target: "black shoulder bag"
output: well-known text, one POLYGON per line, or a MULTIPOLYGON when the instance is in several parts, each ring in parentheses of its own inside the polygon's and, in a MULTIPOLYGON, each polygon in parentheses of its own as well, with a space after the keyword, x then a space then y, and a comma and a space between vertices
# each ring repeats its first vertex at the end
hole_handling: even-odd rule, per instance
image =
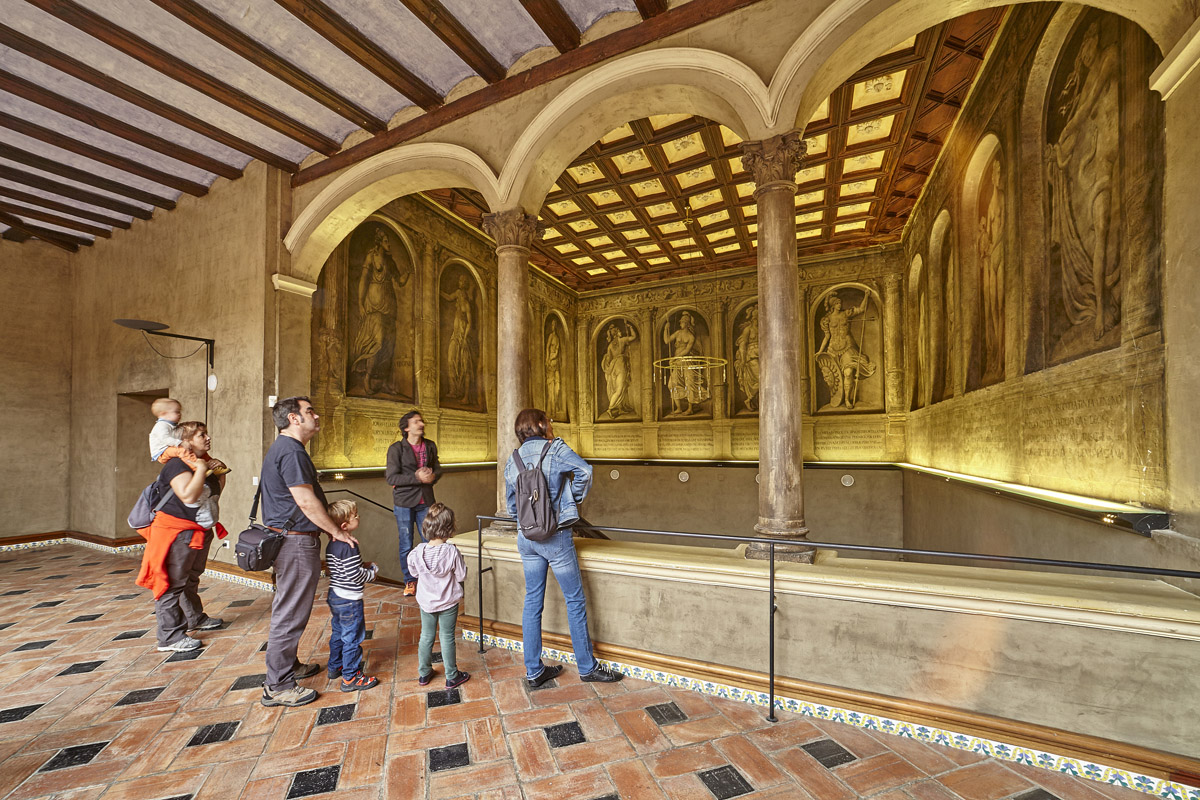
POLYGON ((249 519, 249 527, 240 533, 235 548, 235 552, 238 566, 245 571, 264 571, 272 567, 276 559, 293 520, 289 518, 281 531, 274 530, 267 526, 256 522, 256 518, 262 489, 260 481, 253 503, 249 519))

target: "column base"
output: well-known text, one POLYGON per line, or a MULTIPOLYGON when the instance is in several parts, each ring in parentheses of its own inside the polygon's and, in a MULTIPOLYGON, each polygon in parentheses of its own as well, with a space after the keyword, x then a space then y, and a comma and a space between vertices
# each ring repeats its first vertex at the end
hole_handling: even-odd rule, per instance
MULTIPOLYGON (((518 529, 516 521, 506 519, 504 520, 493 520, 483 531, 485 535, 501 537, 516 538, 518 534, 518 529)), ((496 516, 504 515, 507 511, 497 511, 496 516)))
MULTIPOLYGON (((805 544, 808 532, 803 520, 789 520, 781 524, 777 521, 761 521, 755 525, 755 530, 758 535, 766 538, 779 539, 774 548, 776 561, 812 564, 816 549, 805 544)), ((765 543, 753 542, 746 547, 745 558, 753 560, 769 560, 771 555, 771 546, 765 543)))

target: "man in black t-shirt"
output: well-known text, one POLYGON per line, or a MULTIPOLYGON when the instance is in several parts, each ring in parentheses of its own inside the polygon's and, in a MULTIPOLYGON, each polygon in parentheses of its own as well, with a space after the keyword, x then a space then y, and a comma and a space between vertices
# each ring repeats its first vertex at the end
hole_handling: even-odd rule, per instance
POLYGON ((293 397, 279 401, 272 409, 273 420, 280 433, 265 457, 260 478, 264 524, 274 529, 288 531, 274 565, 276 590, 273 602, 266 657, 267 674, 261 701, 264 706, 299 706, 317 700, 318 692, 296 684, 298 680, 317 674, 321 669, 319 664, 303 664, 296 660, 298 644, 310 617, 321 564, 321 531, 335 539, 357 544, 357 540, 339 528, 327 514, 325 497, 317 481, 316 470, 304 447, 319 430, 319 418, 308 397, 293 397))

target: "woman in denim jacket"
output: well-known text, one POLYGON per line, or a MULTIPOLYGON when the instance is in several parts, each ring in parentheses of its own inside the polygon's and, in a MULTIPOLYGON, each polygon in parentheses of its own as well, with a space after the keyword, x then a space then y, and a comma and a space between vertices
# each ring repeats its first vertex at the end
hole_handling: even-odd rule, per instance
MULTIPOLYGON (((578 504, 582 502, 590 488, 592 472, 591 466, 560 439, 554 438, 552 424, 545 412, 539 409, 523 409, 517 417, 514 429, 519 442, 518 452, 526 466, 536 465, 545 447, 549 447, 542 465, 556 513, 557 529, 546 541, 534 542, 518 532, 518 546, 524 569, 526 592, 522 620, 523 645, 527 684, 534 689, 562 673, 562 665, 547 666, 541 661, 542 641, 541 624, 548 568, 552 570, 565 598, 572 644, 581 680, 589 682, 614 682, 624 677, 601 667, 594 657, 588 631, 586 605, 579 566, 572 537, 572 525, 579 520, 578 504)), ((519 470, 511 455, 505 467, 507 513, 516 520, 516 481, 519 470)))

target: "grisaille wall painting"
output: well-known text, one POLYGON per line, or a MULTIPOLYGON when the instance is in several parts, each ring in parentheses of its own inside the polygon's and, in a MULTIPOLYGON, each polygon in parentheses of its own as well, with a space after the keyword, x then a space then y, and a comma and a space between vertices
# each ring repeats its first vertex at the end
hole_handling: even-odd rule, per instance
POLYGON ((595 343, 596 374, 596 422, 625 421, 637 421, 642 418, 640 401, 641 393, 642 369, 640 354, 640 333, 636 325, 628 318, 620 317, 609 321, 601 327, 595 343))
POLYGON ((812 310, 812 317, 815 324, 811 340, 815 346, 813 358, 817 379, 812 382, 814 393, 813 410, 818 414, 883 411, 882 317, 878 300, 866 288, 855 285, 844 285, 835 288, 823 295, 812 310))
POLYGON ((439 385, 440 407, 480 412, 486 411, 486 398, 483 390, 480 357, 482 352, 481 305, 480 289, 472 273, 462 264, 452 263, 443 270, 439 284, 439 385))
POLYGON ((1005 233, 1006 226, 1004 168, 1000 152, 996 151, 987 162, 979 186, 976 208, 976 243, 979 271, 981 336, 983 361, 982 384, 987 385, 1003 379, 1005 362, 1005 290, 1006 284, 1005 233))
MULTIPOLYGON (((663 420, 690 418, 711 418, 712 412, 710 369, 687 368, 686 362, 678 361, 673 364, 669 362, 665 369, 655 369, 655 378, 660 382, 659 395, 660 399, 659 418, 663 420)), ((658 359, 678 359, 713 355, 708 323, 700 313, 692 308, 671 313, 662 325, 657 344, 658 359)))
POLYGON ((758 414, 760 385, 758 330, 758 303, 751 303, 737 313, 734 318, 732 330, 732 362, 733 390, 731 400, 733 416, 749 416, 758 414))
POLYGON ((545 409, 548 415, 556 422, 569 422, 568 397, 568 380, 572 373, 569 357, 571 351, 562 320, 555 314, 551 314, 546 317, 543 332, 543 352, 545 409))
POLYGON ((346 311, 345 364, 345 393, 349 396, 408 401, 414 398, 412 295, 410 284, 413 274, 413 265, 406 249, 396 232, 384 223, 368 221, 359 226, 350 236, 347 257, 346 283, 333 291, 334 296, 343 290, 346 311))

